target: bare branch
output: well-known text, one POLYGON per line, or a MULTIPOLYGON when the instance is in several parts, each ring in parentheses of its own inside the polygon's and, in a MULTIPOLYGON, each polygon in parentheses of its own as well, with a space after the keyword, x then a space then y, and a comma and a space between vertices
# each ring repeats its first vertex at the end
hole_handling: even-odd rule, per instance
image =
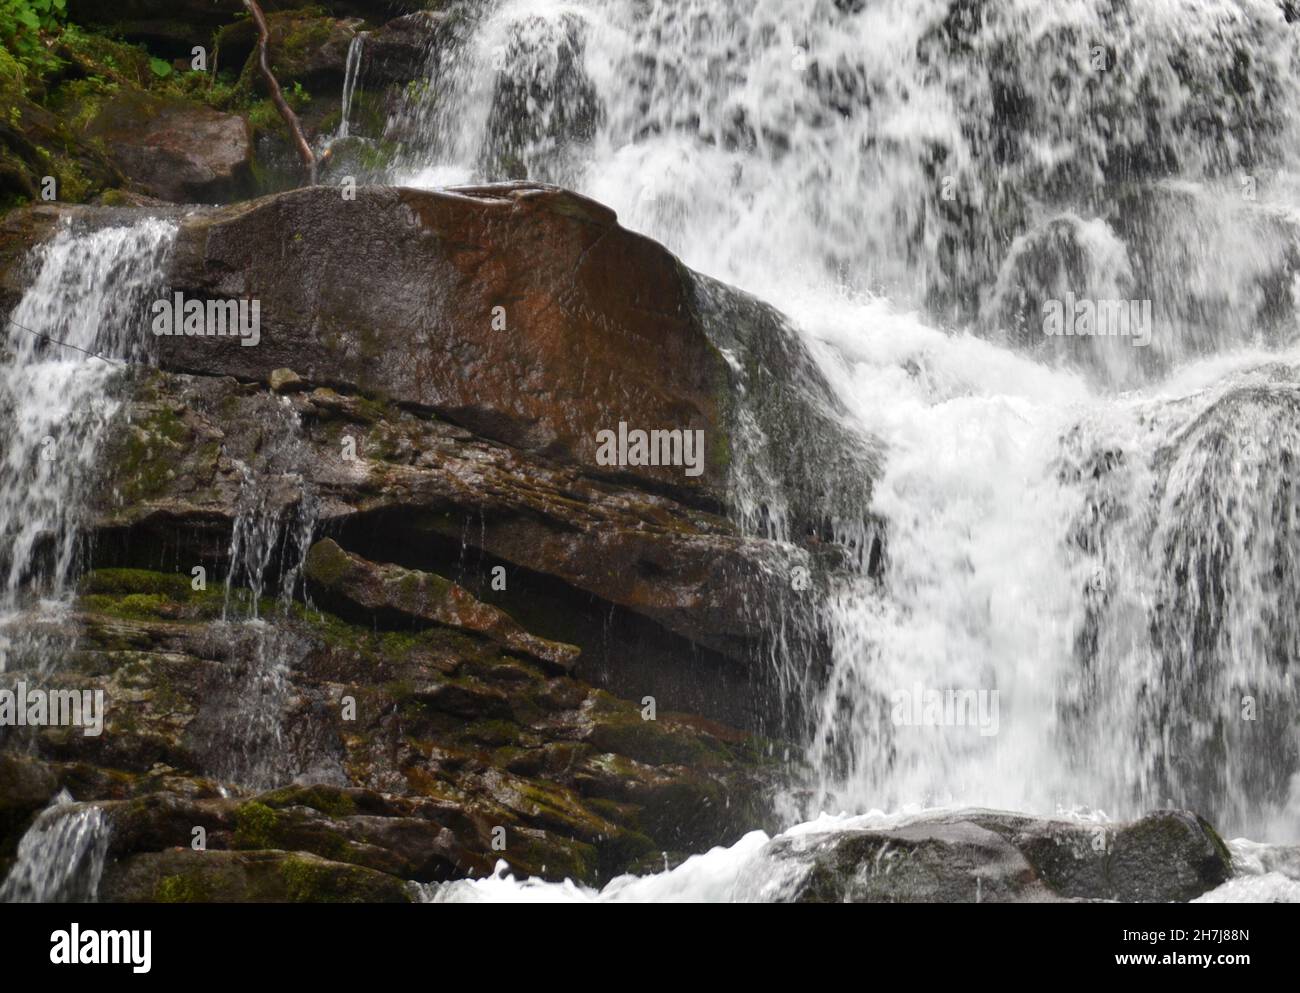
POLYGON ((269 90, 271 99, 290 131, 304 166, 309 173, 312 186, 317 182, 318 164, 317 158, 304 135, 296 115, 285 99, 280 86, 270 68, 268 52, 269 28, 264 12, 257 0, 242 0, 253 18, 259 31, 258 48, 259 68, 269 90))

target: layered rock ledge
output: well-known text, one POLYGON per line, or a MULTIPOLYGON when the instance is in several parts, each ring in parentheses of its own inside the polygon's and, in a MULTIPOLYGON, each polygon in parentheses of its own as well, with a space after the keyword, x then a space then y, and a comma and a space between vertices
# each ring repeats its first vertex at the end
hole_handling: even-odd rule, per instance
POLYGON ((784 623, 798 665, 815 666, 821 649, 810 592, 791 587, 795 565, 823 583, 845 553, 827 539, 839 519, 860 522, 875 452, 838 426, 838 410, 814 363, 775 311, 689 271, 660 245, 623 229, 608 209, 555 187, 507 184, 447 191, 311 188, 220 209, 30 207, 0 223, 0 286, 11 301, 27 284, 26 252, 59 227, 116 225, 161 212, 179 225, 159 298, 259 301, 260 339, 139 332, 151 362, 123 370, 114 387, 123 405, 100 447, 101 482, 87 503, 87 564, 72 615, 22 620, 3 680, 38 682, 43 659, 60 653, 55 685, 104 691, 108 712, 102 736, 71 729, 22 729, 8 735, 0 760, 21 788, 6 796, 0 859, 11 863, 32 824, 98 809, 108 827, 104 899, 409 899, 409 884, 485 874, 501 858, 517 873, 598 883, 628 869, 659 867, 772 822, 772 804, 788 773, 790 703, 776 694, 771 631, 784 623), (679 465, 604 465, 595 457, 597 432, 619 427, 703 432, 707 457, 698 476, 679 465), (740 522, 777 516, 796 541, 774 541, 740 522), (766 490, 737 475, 759 465, 766 490), (809 445, 787 443, 805 427, 809 445))

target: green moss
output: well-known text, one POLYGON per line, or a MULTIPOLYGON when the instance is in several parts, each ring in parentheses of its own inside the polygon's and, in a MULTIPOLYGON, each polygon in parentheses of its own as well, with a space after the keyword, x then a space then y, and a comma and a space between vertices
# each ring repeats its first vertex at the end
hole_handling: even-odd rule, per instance
POLYGON ((272 101, 267 98, 254 103, 247 109, 246 116, 249 123, 255 134, 259 135, 264 132, 277 130, 284 127, 283 121, 277 109, 272 101))
POLYGON ((377 896, 373 877, 379 876, 360 868, 312 861, 305 858, 290 857, 279 866, 279 876, 285 887, 287 898, 293 902, 336 903, 369 902, 377 896))
POLYGON ((4 97, 7 104, 14 105, 18 99, 25 96, 26 73, 22 65, 5 46, 0 46, 0 94, 4 97))
POLYGON ((289 806, 306 806, 332 817, 341 817, 353 815, 356 811, 355 802, 351 796, 339 788, 325 785, 287 787, 262 795, 255 804, 267 809, 289 806))
POLYGON ((105 206, 116 207, 127 206, 130 202, 125 192, 117 189, 113 189, 104 192, 101 196, 101 201, 105 206))
POLYGON ((118 595, 157 594, 177 600, 187 599, 191 591, 190 578, 177 574, 161 573, 147 570, 124 568, 107 568, 92 571, 83 576, 80 586, 83 593, 118 595))
POLYGON ((277 819, 276 812, 264 804, 256 801, 252 801, 241 806, 236 812, 236 830, 233 842, 237 848, 250 849, 266 849, 275 847, 273 842, 277 819))
POLYGON ((504 720, 483 720, 472 723, 465 728, 465 736, 471 740, 491 746, 502 746, 515 744, 519 742, 523 730, 515 723, 504 720))
POLYGON ((59 35, 60 52, 63 57, 74 64, 87 81, 107 82, 145 87, 150 86, 156 78, 150 67, 151 56, 143 46, 127 44, 99 33, 86 30, 71 25, 59 35))
POLYGON ((133 594, 122 598, 118 605, 118 610, 122 615, 149 618, 162 615, 167 607, 174 603, 168 597, 157 594, 133 594))
POLYGON ((593 845, 537 831, 515 828, 508 831, 506 852, 501 853, 514 869, 525 874, 555 880, 570 879, 589 884, 597 883, 600 876, 598 851, 593 845))
POLYGON ((282 863, 279 869, 280 875, 286 887, 288 898, 294 902, 330 902, 325 894, 329 887, 329 874, 324 867, 300 858, 289 858, 282 863))
POLYGON ((118 92, 118 84, 105 82, 100 80, 82 80, 67 84, 64 90, 63 116, 77 131, 84 130, 101 113, 104 103, 118 92))
POLYGON ((185 873, 162 878, 155 887, 154 898, 158 903, 197 903, 210 902, 213 896, 210 885, 200 873, 185 873))
MULTIPOLYGON (((114 617, 138 620, 164 619, 171 620, 210 620, 221 616, 225 606, 225 587, 194 590, 189 576, 172 573, 160 573, 147 570, 115 568, 95 570, 84 575, 80 583, 80 606, 85 610, 114 617)), ((273 603, 265 598, 260 605, 264 614, 273 603)))
POLYGON ((595 725, 589 739, 591 744, 603 750, 627 756, 637 761, 652 765, 678 764, 699 768, 719 765, 728 757, 721 745, 694 733, 687 728, 662 720, 644 720, 638 711, 624 704, 619 710, 605 709, 594 714, 595 725))
POLYGON ((108 455, 109 475, 117 484, 126 502, 145 500, 163 494, 175 476, 176 453, 183 450, 190 437, 190 430, 176 413, 165 406, 154 411, 141 424, 129 426, 121 435, 123 439, 108 455))
POLYGON ((395 659, 399 659, 408 655, 422 643, 422 639, 418 633, 408 632, 382 632, 377 635, 379 643, 379 649, 383 655, 395 659))
POLYGON ((353 563, 347 554, 337 543, 330 539, 325 539, 314 544, 309 550, 305 563, 305 576, 327 588, 332 588, 353 570, 353 563))

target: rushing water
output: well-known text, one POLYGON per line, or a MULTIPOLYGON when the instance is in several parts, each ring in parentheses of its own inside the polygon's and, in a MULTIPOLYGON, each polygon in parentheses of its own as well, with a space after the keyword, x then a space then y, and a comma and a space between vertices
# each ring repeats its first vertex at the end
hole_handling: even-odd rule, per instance
POLYGON ((145 342, 138 332, 146 305, 158 288, 175 230, 173 222, 151 219, 124 226, 111 226, 88 232, 65 226, 33 254, 31 282, 4 329, 5 351, 0 360, 0 412, 8 429, 0 443, 0 669, 4 669, 8 645, 2 626, 20 606, 20 597, 33 591, 53 603, 64 597, 79 547, 82 515, 102 441, 119 406, 109 385, 125 364, 142 358, 145 342))
POLYGON ((92 902, 96 900, 107 853, 110 829, 103 811, 99 807, 75 804, 65 789, 36 818, 19 843, 15 864, 0 888, 0 903, 21 902, 92 902))
MULTIPOLYGON (((846 408, 851 426, 885 446, 869 510, 885 523, 888 551, 883 579, 840 576, 822 610, 834 657, 813 705, 807 743, 813 800, 804 815, 963 803, 1114 818, 1173 803, 1194 807, 1231 833, 1294 841, 1300 806, 1296 676, 1300 500, 1292 484, 1300 439, 1298 90, 1300 31, 1271 0, 506 0, 484 11, 431 66, 433 77, 389 123, 404 152, 388 179, 421 186, 526 176, 572 186, 616 208, 624 225, 656 236, 694 268, 756 293, 791 318, 846 408), (898 705, 930 690, 982 693, 982 719, 951 727, 899 719, 898 705), (1070 300, 1120 308, 1108 335, 1046 335, 1049 306, 1070 300)), ((718 895, 682 869, 652 885, 718 895)))
MULTIPOLYGON (((174 222, 152 219, 88 231, 63 226, 32 255, 30 285, 9 318, 0 366, 0 417, 7 426, 0 450, 0 670, 35 659, 41 672, 52 668, 63 655, 60 645, 26 625, 12 638, 6 629, 21 611, 55 614, 64 604, 75 576, 83 519, 101 447, 119 409, 113 380, 127 365, 146 358, 147 341, 140 333, 146 306, 158 291, 175 232, 174 222)), ((107 852, 109 826, 102 809, 73 803, 65 790, 35 820, 19 843, 16 861, 0 889, 0 902, 82 902, 95 900, 107 852)))
MULTIPOLYGON (((1273 0, 504 0, 473 8, 388 127, 402 153, 385 180, 424 186, 525 176, 570 185, 616 208, 624 225, 656 236, 695 269, 755 293, 788 316, 839 399, 845 423, 880 460, 862 468, 860 521, 879 521, 888 549, 875 570, 865 560, 876 535, 854 532, 857 567, 831 579, 817 618, 832 648, 828 671, 781 684, 805 702, 808 780, 794 833, 888 824, 903 811, 965 803, 1104 820, 1171 804, 1196 808, 1227 833, 1295 842, 1300 802, 1295 660, 1300 654, 1300 501, 1293 483, 1300 450, 1300 147, 1300 33, 1273 0), (1046 334, 1051 307, 1086 300, 1113 334, 1046 334), (962 718, 926 702, 935 691, 972 702, 962 718)), ((13 319, 85 352, 52 346, 11 327, 0 392, 16 423, 0 463, 1 610, 13 611, 21 583, 58 598, 74 566, 80 493, 113 410, 109 365, 85 353, 130 357, 119 330, 151 286, 172 237, 169 224, 149 222, 77 236, 62 231, 38 256, 35 280, 13 319)), ((248 467, 229 580, 254 592, 232 635, 258 641, 237 711, 243 748, 220 773, 266 786, 294 772, 280 732, 293 646, 271 640, 256 603, 273 575, 289 598, 313 526, 311 499, 292 470, 294 423, 261 465, 248 467)), ((602 892, 497 877, 431 889, 431 899, 772 899, 780 882, 763 874, 758 832, 656 876, 618 879, 602 892)), ((804 561, 764 466, 736 480, 740 524, 784 543, 792 561, 804 561)), ((1233 851, 1247 875, 1211 898, 1294 897, 1296 868, 1243 841, 1233 851)), ((28 837, 58 834, 82 853, 91 827, 56 809, 42 815, 28 837)), ((362 55, 360 35, 349 54, 339 138, 345 137, 362 55)))

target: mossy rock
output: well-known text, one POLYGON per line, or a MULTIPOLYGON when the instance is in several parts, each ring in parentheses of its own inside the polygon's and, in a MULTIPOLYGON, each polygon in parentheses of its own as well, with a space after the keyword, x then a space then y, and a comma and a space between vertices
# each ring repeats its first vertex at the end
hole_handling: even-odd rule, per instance
POLYGON ((258 806, 274 809, 290 806, 305 806, 332 817, 345 817, 358 813, 356 800, 347 790, 337 787, 325 785, 311 785, 309 786, 289 786, 260 795, 254 803, 258 806))
POLYGON ((363 867, 330 861, 311 854, 274 851, 203 851, 181 850, 141 853, 120 860, 106 868, 100 891, 101 899, 116 902, 404 903, 413 900, 412 888, 403 880, 363 867))

